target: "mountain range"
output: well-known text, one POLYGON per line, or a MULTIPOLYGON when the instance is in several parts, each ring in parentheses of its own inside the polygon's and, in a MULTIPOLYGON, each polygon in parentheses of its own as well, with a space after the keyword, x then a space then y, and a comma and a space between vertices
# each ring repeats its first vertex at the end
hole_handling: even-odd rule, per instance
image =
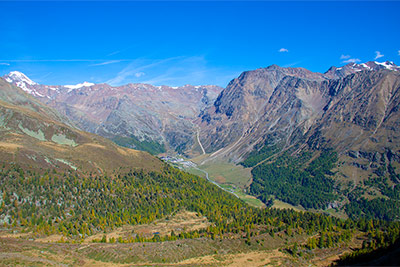
POLYGON ((95 84, 86 82, 76 85, 53 86, 37 84, 20 72, 13 72, 2 77, 7 81, 21 88, 47 105, 56 109, 62 114, 71 119, 78 128, 106 137, 123 146, 144 150, 157 154, 166 150, 183 152, 192 148, 194 142, 193 135, 198 129, 193 121, 204 108, 213 103, 222 88, 215 86, 194 86, 188 85, 180 87, 156 86, 145 84, 129 84, 117 87, 113 87, 107 84, 95 84))
MULTIPOLYGON (((148 151, 154 154, 166 153, 171 154, 178 153, 190 158, 197 157, 198 165, 228 162, 253 169, 266 162, 277 162, 288 153, 291 158, 303 157, 304 153, 311 153, 309 159, 303 162, 305 168, 326 151, 334 151, 337 156, 333 169, 322 175, 334 180, 335 190, 331 192, 343 207, 352 200, 373 199, 377 196, 387 197, 388 187, 397 190, 400 180, 399 113, 400 89, 400 68, 392 62, 369 62, 361 64, 351 63, 339 68, 332 67, 325 73, 312 72, 303 68, 283 68, 276 65, 244 72, 224 89, 217 86, 194 86, 188 85, 181 87, 155 86, 144 84, 131 84, 115 87, 105 84, 94 84, 86 82, 76 85, 39 85, 20 72, 13 72, 3 77, 5 81, 20 88, 44 104, 57 110, 66 125, 106 137, 123 146, 148 151), (370 181, 385 176, 384 185, 370 181), (348 194, 361 188, 356 197, 348 194), (373 183, 369 188, 365 183, 373 183)), ((250 186, 250 192, 266 201, 261 192, 256 193, 250 186)), ((28 130, 38 133, 38 128, 28 130)), ((266 176, 263 182, 273 178, 266 176)))

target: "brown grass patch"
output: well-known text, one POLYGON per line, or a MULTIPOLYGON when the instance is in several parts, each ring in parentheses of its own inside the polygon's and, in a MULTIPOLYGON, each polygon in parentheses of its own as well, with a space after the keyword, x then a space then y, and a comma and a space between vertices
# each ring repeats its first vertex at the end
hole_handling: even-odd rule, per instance
POLYGON ((64 147, 66 146, 59 145, 55 143, 51 142, 40 142, 39 144, 43 146, 47 147, 53 150, 60 152, 65 152, 68 150, 64 147))
POLYGON ((118 147, 117 150, 119 153, 125 156, 132 155, 136 156, 137 154, 138 156, 138 152, 137 150, 129 149, 122 148, 118 147))
POLYGON ((85 263, 81 266, 90 267, 97 267, 102 266, 106 267, 121 266, 132 266, 132 264, 122 264, 116 263, 99 261, 91 260, 89 261, 85 261, 85 263))
POLYGON ((9 232, 5 233, 1 233, 0 231, 0 237, 3 238, 23 238, 27 237, 31 235, 31 233, 11 233, 9 232))
POLYGON ((264 266, 269 265, 278 266, 282 264, 282 260, 289 259, 289 256, 275 249, 271 251, 254 251, 246 253, 231 254, 223 255, 212 255, 184 260, 176 264, 177 265, 213 265, 217 264, 219 266, 236 266, 240 267, 245 266, 264 266))
POLYGON ((63 236, 58 234, 53 234, 55 235, 52 235, 40 238, 35 239, 35 242, 50 243, 55 243, 59 241, 60 241, 63 236))
POLYGON ((294 206, 288 203, 275 199, 274 198, 274 203, 272 207, 278 209, 292 209, 296 211, 305 211, 303 210, 305 209, 300 206, 294 206))
POLYGON ((135 232, 145 236, 153 236, 154 233, 157 232, 161 235, 169 235, 172 230, 177 234, 184 231, 192 231, 207 228, 210 224, 205 217, 199 217, 196 212, 180 211, 172 217, 168 219, 166 217, 165 219, 156 221, 148 225, 141 225, 135 226, 135 232))
POLYGON ((19 148, 21 148, 24 146, 17 144, 2 142, 0 142, 0 148, 7 150, 11 150, 15 151, 19 148))
POLYGON ((93 143, 87 143, 83 144, 78 147, 83 148, 86 146, 94 147, 95 148, 106 149, 106 147, 102 145, 93 143))
MULTIPOLYGON (((143 237, 148 238, 153 237, 155 233, 159 233, 160 236, 165 236, 170 235, 171 231, 173 231, 177 234, 187 231, 192 231, 207 228, 210 224, 207 219, 208 218, 198 216, 196 212, 182 211, 178 211, 174 216, 155 221, 149 224, 131 226, 133 225, 126 225, 115 229, 111 232, 105 234, 108 240, 112 238, 118 239, 120 237, 127 239, 133 235, 138 234, 143 237)), ((100 233, 95 235, 88 237, 84 240, 84 243, 89 243, 95 239, 99 240, 103 238, 104 233, 100 233)))
POLYGON ((218 183, 223 184, 221 183, 226 183, 226 178, 220 175, 219 175, 215 177, 215 181, 218 183))

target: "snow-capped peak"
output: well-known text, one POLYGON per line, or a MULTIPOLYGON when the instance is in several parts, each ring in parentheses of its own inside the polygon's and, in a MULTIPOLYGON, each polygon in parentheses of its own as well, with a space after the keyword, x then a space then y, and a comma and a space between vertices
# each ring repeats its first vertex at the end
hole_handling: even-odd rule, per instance
POLYGON ((382 63, 375 61, 373 62, 377 65, 378 65, 382 66, 387 69, 392 70, 399 70, 400 68, 400 67, 399 67, 392 62, 390 61, 382 62, 382 63))
POLYGON ((33 95, 40 95, 35 91, 34 86, 39 85, 30 79, 24 74, 18 71, 13 71, 3 77, 8 83, 11 83, 17 86, 26 92, 33 95))
POLYGON ((363 71, 375 71, 385 69, 400 72, 400 67, 395 64, 394 62, 390 61, 382 62, 382 63, 375 61, 369 61, 364 63, 359 64, 355 63, 349 63, 343 66, 338 68, 335 67, 331 67, 325 74, 327 74, 329 78, 330 77, 344 77, 350 74, 363 71))
POLYGON ((63 86, 70 89, 69 91, 76 89, 78 89, 82 87, 89 87, 95 85, 94 83, 90 83, 85 81, 85 82, 79 84, 73 85, 65 85, 63 86))
POLYGON ((36 85, 38 84, 34 82, 30 79, 24 74, 18 71, 13 71, 6 75, 6 78, 7 82, 23 82, 29 85, 36 85))

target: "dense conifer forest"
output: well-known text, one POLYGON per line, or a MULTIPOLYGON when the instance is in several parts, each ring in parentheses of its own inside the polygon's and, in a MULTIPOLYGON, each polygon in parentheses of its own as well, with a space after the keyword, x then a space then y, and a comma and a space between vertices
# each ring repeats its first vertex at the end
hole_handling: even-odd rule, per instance
MULTIPOLYGON (((310 162, 308 166, 304 167, 307 162, 311 159, 312 153, 308 152, 304 152, 295 157, 290 155, 290 151, 286 152, 273 161, 266 161, 252 168, 253 182, 250 187, 250 192, 266 203, 272 194, 278 199, 285 201, 295 206, 300 205, 307 209, 313 208, 316 209, 323 209, 330 203, 337 199, 337 194, 335 194, 334 182, 329 176, 337 160, 336 153, 329 150, 325 150, 317 157, 310 162)), ((254 159, 262 155, 269 154, 261 151, 258 155, 250 156, 254 159)))
MULTIPOLYGON (((305 234, 310 236, 305 244, 288 244, 286 251, 295 256, 301 256, 308 251, 318 248, 330 248, 348 242, 356 235, 362 234, 365 238, 362 250, 346 256, 347 261, 360 254, 388 247, 398 241, 400 230, 399 222, 374 219, 350 219, 345 220, 322 214, 309 212, 300 212, 267 208, 262 209, 250 207, 236 197, 201 178, 166 165, 161 172, 147 172, 135 169, 127 170, 121 169, 110 174, 80 173, 72 171, 62 172, 55 170, 25 170, 15 164, 3 164, 0 172, 1 210, 3 227, 21 229, 26 232, 32 231, 38 235, 49 235, 57 233, 74 242, 78 242, 88 236, 98 233, 105 233, 116 227, 127 225, 145 224, 172 214, 183 209, 196 212, 206 217, 212 224, 205 229, 184 232, 177 234, 173 232, 165 236, 156 235, 147 239, 136 234, 127 239, 109 240, 104 238, 93 242, 154 242, 203 237, 213 239, 245 239, 250 245, 251 237, 267 233, 272 237, 286 235, 305 234)), ((306 179, 308 175, 323 175, 329 168, 334 154, 326 152, 322 154, 309 165, 304 173, 299 173, 306 179)), ((321 178, 321 189, 327 183, 321 178)))
POLYGON ((388 164, 387 170, 380 166, 374 177, 370 177, 357 186, 350 186, 344 187, 333 179, 334 169, 338 163, 337 153, 330 149, 324 149, 317 153, 306 151, 296 154, 296 147, 280 153, 276 154, 279 145, 271 145, 265 144, 261 148, 255 149, 241 164, 245 167, 253 167, 252 172, 253 180, 249 192, 267 204, 272 203, 274 198, 278 199, 296 206, 300 205, 306 209, 325 209, 329 206, 336 205, 335 202, 346 198, 348 201, 343 208, 347 215, 353 219, 363 218, 367 219, 400 220, 400 209, 396 208, 400 205, 400 176, 396 174, 392 165, 388 164), (368 189, 378 190, 382 196, 376 196, 372 198, 366 198, 365 194, 368 189))

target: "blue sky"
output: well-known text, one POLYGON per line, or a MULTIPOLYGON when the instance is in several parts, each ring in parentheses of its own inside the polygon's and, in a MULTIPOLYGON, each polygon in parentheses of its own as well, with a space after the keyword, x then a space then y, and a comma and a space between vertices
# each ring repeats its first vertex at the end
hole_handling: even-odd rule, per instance
POLYGON ((0 76, 17 69, 35 81, 44 84, 75 84, 85 81, 97 83, 107 82, 114 85, 141 82, 157 85, 212 84, 224 86, 243 71, 250 70, 275 64, 286 67, 303 67, 313 71, 324 72, 332 65, 340 66, 350 62, 364 62, 372 60, 400 62, 400 2, 362 1, 351 2, 343 1, 336 2, 328 1, 289 2, 275 1, 236 2, 221 1, 137 2, 133 1, 113 2, 60 2, 56 1, 34 2, 0 2, 0 76))

